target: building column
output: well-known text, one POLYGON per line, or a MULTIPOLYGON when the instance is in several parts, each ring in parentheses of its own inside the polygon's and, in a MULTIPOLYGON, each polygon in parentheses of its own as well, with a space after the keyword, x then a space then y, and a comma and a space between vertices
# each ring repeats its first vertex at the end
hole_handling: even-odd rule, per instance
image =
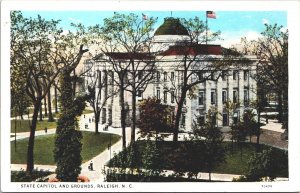
POLYGON ((218 113, 217 118, 217 125, 219 126, 223 126, 223 110, 222 93, 222 78, 219 78, 216 83, 216 105, 218 113), (221 112, 221 116, 220 114, 221 112))
POLYGON ((211 106, 211 95, 210 97, 211 93, 211 83, 206 81, 205 86, 205 112, 207 113, 211 106))
MULTIPOLYGON (((228 75, 227 78, 227 85, 228 91, 227 95, 228 97, 228 101, 234 102, 233 101, 233 84, 234 80, 233 79, 233 75, 228 75)), ((233 123, 233 119, 232 115, 233 116, 232 114, 228 114, 229 125, 232 125, 233 123)), ((232 71, 230 72, 229 73, 229 74, 233 74, 233 71, 232 71)))
POLYGON ((241 121, 243 117, 244 109, 244 75, 243 70, 239 70, 238 83, 238 92, 240 107, 239 114, 240 116, 239 119, 240 117, 239 121, 241 121))

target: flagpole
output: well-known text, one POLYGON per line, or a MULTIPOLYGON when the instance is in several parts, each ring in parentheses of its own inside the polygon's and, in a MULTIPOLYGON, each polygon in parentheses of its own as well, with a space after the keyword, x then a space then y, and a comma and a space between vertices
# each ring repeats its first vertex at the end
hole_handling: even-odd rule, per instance
POLYGON ((207 11, 206 12, 206 44, 207 46, 208 38, 207 40, 208 32, 208 24, 207 11))

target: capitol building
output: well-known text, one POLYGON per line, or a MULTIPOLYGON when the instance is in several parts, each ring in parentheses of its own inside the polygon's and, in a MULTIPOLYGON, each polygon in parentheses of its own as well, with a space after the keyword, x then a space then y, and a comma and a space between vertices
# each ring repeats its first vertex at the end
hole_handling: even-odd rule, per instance
MULTIPOLYGON (((190 70, 195 71, 189 81, 191 82, 200 78, 210 77, 204 81, 194 86, 188 93, 182 109, 182 114, 180 120, 180 129, 189 131, 194 120, 198 120, 199 124, 204 124, 209 109, 215 109, 218 113, 215 124, 219 127, 225 127, 242 119, 243 112, 246 108, 250 108, 250 103, 256 100, 256 95, 257 85, 252 76, 256 71, 257 60, 255 56, 243 56, 250 61, 249 65, 238 64, 230 65, 225 69, 218 68, 214 69, 214 61, 221 61, 225 58, 223 53, 225 49, 219 45, 203 44, 192 45, 188 54, 194 57, 186 57, 193 58, 193 66, 190 70), (229 102, 238 104, 237 108, 233 109, 232 113, 223 105, 229 102)), ((182 53, 183 43, 187 39, 188 35, 187 31, 178 19, 170 17, 165 19, 163 24, 155 31, 153 40, 153 50, 158 54, 150 56, 157 58, 153 79, 142 89, 137 91, 136 104, 143 99, 150 97, 160 98, 162 103, 174 107, 174 112, 176 110, 180 92, 180 87, 183 80, 183 73, 180 66, 183 60, 186 55, 182 53)), ((115 78, 117 77, 116 73, 111 65, 104 57, 110 57, 121 62, 126 62, 126 53, 106 53, 96 58, 84 60, 84 69, 91 69, 85 78, 85 87, 95 81, 96 76, 101 77, 107 77, 107 83, 104 88, 97 87, 97 92, 101 92, 102 99, 117 87, 115 78)), ((116 94, 105 101, 105 105, 101 112, 99 124, 104 124, 113 127, 121 127, 121 119, 120 94, 116 94)), ((124 95, 125 99, 126 107, 128 111, 127 119, 128 127, 130 122, 132 98, 131 92, 125 91, 124 95)), ((147 56, 140 54, 136 59, 137 61, 143 57, 144 61, 147 56)), ((140 70, 138 78, 142 78, 144 72, 140 70)), ((137 117, 139 115, 137 106, 137 117)), ((231 61, 235 61, 233 57, 231 61)))

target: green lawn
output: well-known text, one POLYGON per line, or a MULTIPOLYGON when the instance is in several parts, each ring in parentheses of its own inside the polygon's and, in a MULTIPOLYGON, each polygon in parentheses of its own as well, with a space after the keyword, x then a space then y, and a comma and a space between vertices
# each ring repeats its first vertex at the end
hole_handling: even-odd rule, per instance
MULTIPOLYGON (((30 130, 30 121, 32 120, 22 120, 16 119, 18 120, 11 120, 11 133, 15 133, 15 124, 17 127, 16 126, 17 133, 22 132, 29 132, 30 130)), ((46 119, 42 121, 38 121, 36 130, 44 130, 46 126, 48 129, 55 128, 57 127, 56 122, 48 122, 46 119)))
MULTIPOLYGON (((207 168, 197 162, 190 163, 189 158, 195 155, 192 153, 186 153, 186 149, 190 149, 190 145, 185 142, 181 142, 180 141, 181 145, 185 144, 187 148, 183 149, 174 149, 172 142, 166 141, 162 142, 158 142, 158 148, 159 166, 163 169, 168 169, 173 170, 176 168, 182 171, 187 171, 193 168, 193 169, 198 168, 198 171, 207 172, 207 168)), ((219 173, 238 174, 240 175, 247 171, 248 164, 247 163, 250 157, 255 151, 255 144, 247 143, 244 144, 242 158, 240 149, 236 145, 232 150, 230 142, 222 142, 226 153, 225 157, 225 161, 216 167, 212 168, 212 172, 219 173)), ((288 177, 288 159, 287 154, 285 151, 275 148, 276 152, 276 160, 280 165, 280 169, 277 174, 278 176, 283 177, 288 177)), ((142 157, 141 153, 145 152, 146 141, 138 141, 136 143, 138 148, 137 150, 138 152, 134 159, 133 164, 134 167, 143 168, 142 157)), ((121 153, 114 157, 109 164, 111 166, 115 166, 120 167, 118 159, 121 153)), ((265 149, 269 147, 265 145, 261 145, 261 149, 265 149)), ((201 149, 198 149, 197 152, 201 152, 201 149)), ((131 163, 128 159, 126 163, 131 163)))
MULTIPOLYGON (((83 159, 83 163, 89 160, 100 153, 106 149, 110 139, 109 134, 105 134, 101 133, 96 135, 95 133, 91 132, 83 132, 83 141, 82 139, 83 148, 81 154, 83 159)), ((54 147, 54 134, 52 135, 37 136, 35 139, 35 143, 34 156, 35 164, 54 165, 53 153, 54 147)), ((28 137, 27 139, 17 140, 17 152, 14 151, 14 142, 11 142, 11 164, 26 164, 28 137)), ((116 143, 121 137, 117 135, 111 134, 112 144, 116 143)))

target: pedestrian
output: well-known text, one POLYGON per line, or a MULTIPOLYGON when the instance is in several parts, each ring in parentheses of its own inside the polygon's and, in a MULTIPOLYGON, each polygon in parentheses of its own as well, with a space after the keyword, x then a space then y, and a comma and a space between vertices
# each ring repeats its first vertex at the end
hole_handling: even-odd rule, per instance
POLYGON ((47 133, 47 127, 45 127, 45 133, 47 133))
POLYGON ((85 119, 85 114, 83 115, 84 117, 85 119))
POLYGON ((91 123, 91 119, 89 117, 89 123, 91 123))
POLYGON ((93 171, 93 162, 91 161, 88 167, 90 171, 93 171))

